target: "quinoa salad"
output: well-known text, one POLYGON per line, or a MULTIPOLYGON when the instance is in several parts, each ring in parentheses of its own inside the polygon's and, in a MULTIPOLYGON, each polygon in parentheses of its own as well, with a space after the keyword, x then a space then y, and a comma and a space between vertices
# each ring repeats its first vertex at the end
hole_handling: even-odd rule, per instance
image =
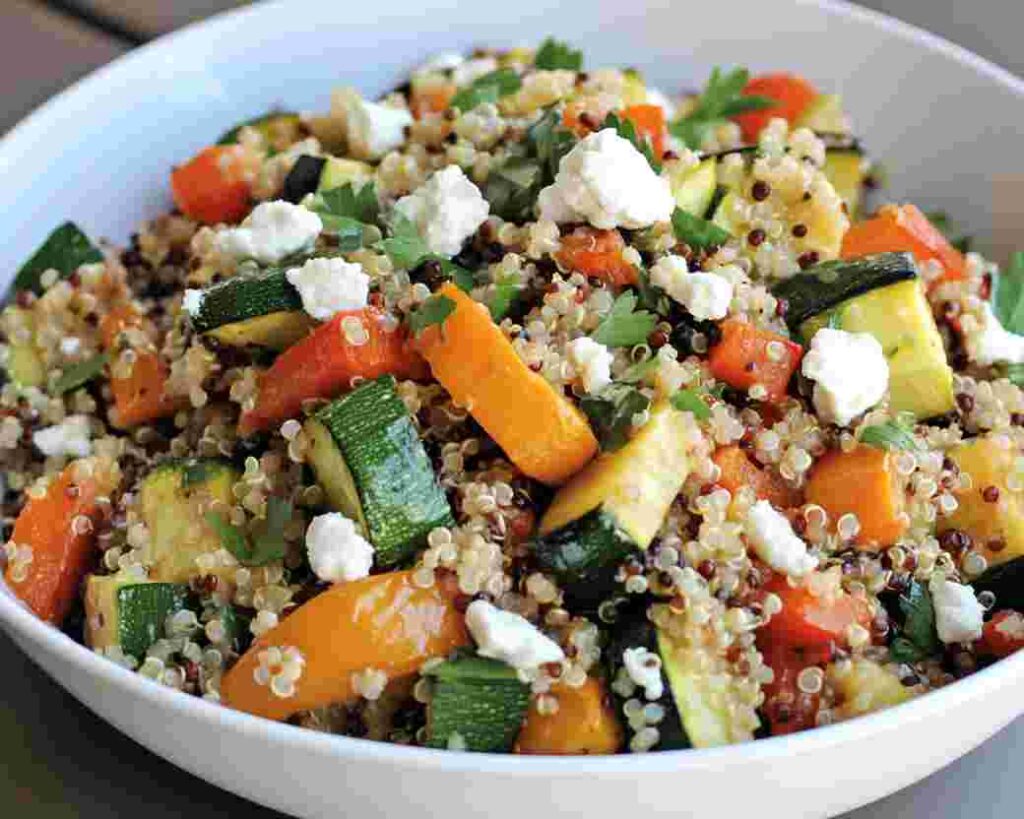
POLYGON ((965 676, 1024 647, 1024 252, 1001 267, 978 254, 942 214, 885 198, 882 167, 869 159, 837 96, 792 73, 720 69, 692 90, 652 87, 635 69, 591 68, 573 46, 549 38, 537 48, 436 55, 402 85, 373 102, 353 88, 336 89, 325 112, 272 111, 237 126, 168 172, 174 206, 117 247, 67 222, 56 228, 17 272, 1 318, 0 438, 6 587, 36 614, 110 660, 160 684, 244 712, 329 733, 445 749, 530 754, 605 754, 708 747, 807 730, 900 704, 965 676))

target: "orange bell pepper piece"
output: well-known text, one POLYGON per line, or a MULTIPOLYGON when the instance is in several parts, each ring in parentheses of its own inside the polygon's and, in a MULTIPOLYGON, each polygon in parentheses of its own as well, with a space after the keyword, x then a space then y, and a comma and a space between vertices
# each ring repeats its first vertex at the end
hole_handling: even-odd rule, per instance
POLYGON ((667 128, 664 110, 659 105, 645 104, 639 104, 626 107, 622 112, 623 117, 633 123, 639 135, 650 140, 655 158, 660 159, 664 153, 667 128))
POLYGON ((802 357, 803 349, 800 345, 778 334, 735 319, 727 319, 719 325, 722 335, 721 339, 709 352, 709 362, 712 374, 736 389, 748 390, 757 383, 766 389, 768 402, 778 402, 786 396, 788 384, 802 357))
POLYGON ((800 490, 790 486, 775 470, 757 465, 739 445, 729 445, 716 448, 712 458, 719 468, 721 473, 717 483, 734 495, 745 485, 753 489, 757 498, 767 500, 774 506, 781 509, 796 507, 802 505, 802 494, 800 490))
POLYGON ((580 688, 574 688, 564 685, 553 686, 551 694, 558 700, 558 710, 552 714, 543 714, 538 711, 536 697, 532 700, 515 745, 515 753, 527 755, 604 755, 616 753, 622 747, 623 733, 608 693, 600 679, 590 676, 580 688))
POLYGON ((818 95, 818 91, 807 80, 794 74, 782 72, 761 75, 753 77, 748 81, 741 93, 746 96, 763 96, 775 100, 776 104, 768 108, 735 115, 732 119, 740 125, 744 139, 748 142, 756 142, 759 134, 772 118, 784 118, 791 124, 797 120, 818 95))
POLYGON ((590 227, 578 227, 571 233, 561 239, 560 249, 553 254, 556 261, 566 269, 579 272, 587 276, 599 279, 616 287, 638 284, 638 272, 636 267, 625 259, 623 255, 626 245, 618 229, 600 230, 590 227))

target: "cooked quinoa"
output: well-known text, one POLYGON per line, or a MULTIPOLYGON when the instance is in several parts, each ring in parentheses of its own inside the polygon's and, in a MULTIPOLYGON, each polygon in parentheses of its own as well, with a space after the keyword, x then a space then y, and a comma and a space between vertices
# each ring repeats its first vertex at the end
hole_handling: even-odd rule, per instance
POLYGON ((550 39, 539 48, 437 55, 377 102, 339 88, 324 113, 273 112, 239 126, 170 173, 176 209, 142 225, 125 248, 93 243, 67 222, 21 270, 0 321, 5 378, 0 398, 6 584, 35 612, 107 658, 172 689, 315 730, 447 749, 545 754, 640 752, 725 744, 813 728, 897 704, 956 680, 1024 645, 1024 253, 1003 268, 943 236, 945 221, 875 192, 877 175, 837 98, 792 75, 716 71, 700 93, 665 95, 631 69, 583 69, 581 53, 550 39))

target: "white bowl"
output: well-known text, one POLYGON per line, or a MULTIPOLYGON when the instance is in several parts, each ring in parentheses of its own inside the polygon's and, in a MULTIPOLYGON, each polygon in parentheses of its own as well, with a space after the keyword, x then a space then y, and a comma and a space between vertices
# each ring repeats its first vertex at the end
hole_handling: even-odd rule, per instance
MULTIPOLYGON (((714 64, 793 69, 843 94, 870 147, 885 160, 896 193, 944 210, 992 247, 996 191, 1022 167, 1019 137, 1024 122, 1024 82, 945 41, 882 16, 841 4, 738 2, 731 0, 694 4, 606 0, 585 10, 568 3, 522 0, 511 5, 440 0, 427 10, 418 2, 378 0, 372 3, 296 2, 255 6, 213 19, 135 51, 89 77, 41 108, 0 143, 0 176, 4 181, 4 242, 0 244, 0 267, 10 278, 18 263, 57 222, 73 217, 91 233, 123 242, 135 223, 168 207, 167 170, 233 123, 282 101, 301 108, 325 107, 331 85, 345 80, 377 93, 432 51, 483 44, 535 43, 553 33, 584 47, 589 64, 632 64, 663 88, 697 84, 714 64)), ((504 819, 533 815, 647 815, 666 814, 825 816, 873 800, 919 779, 969 750, 1021 713, 1024 652, 941 691, 879 714, 800 735, 717 749, 597 758, 538 758, 441 752, 328 736, 255 718, 169 691, 98 657, 27 613, 4 589, 0 596, 0 622, 30 657, 87 706, 140 743, 196 775, 263 804, 306 817, 407 815, 504 819)))

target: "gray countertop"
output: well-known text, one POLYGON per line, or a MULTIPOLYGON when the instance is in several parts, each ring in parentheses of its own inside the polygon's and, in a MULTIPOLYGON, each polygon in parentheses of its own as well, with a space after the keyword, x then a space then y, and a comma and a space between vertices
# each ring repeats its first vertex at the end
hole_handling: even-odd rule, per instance
MULTIPOLYGON (((90 713, 29 662, 5 635, 0 634, 0 651, 6 670, 0 695, 0 815, 26 819, 98 819, 133 815, 156 819, 185 816, 198 819, 244 814, 249 819, 273 819, 282 815, 233 796, 183 772, 145 750, 90 713)), ((0 10, 0 47, 5 71, 0 72, 1 133, 33 107, 80 76, 129 49, 137 41, 238 3, 227 0, 133 0, 69 0, 52 4, 15 0, 3 0, 0 10), (77 18, 49 6, 76 10, 77 18)), ((912 787, 847 815, 844 819, 900 819, 904 817, 1017 819, 1024 803, 1024 780, 1016 773, 1024 738, 1023 717, 966 757, 912 787)), ((1024 73, 1024 54, 1019 47, 1019 35, 1024 29, 1024 3, 1001 0, 975 0, 967 16, 959 0, 871 0, 865 3, 947 36, 1019 73, 1024 73)))

